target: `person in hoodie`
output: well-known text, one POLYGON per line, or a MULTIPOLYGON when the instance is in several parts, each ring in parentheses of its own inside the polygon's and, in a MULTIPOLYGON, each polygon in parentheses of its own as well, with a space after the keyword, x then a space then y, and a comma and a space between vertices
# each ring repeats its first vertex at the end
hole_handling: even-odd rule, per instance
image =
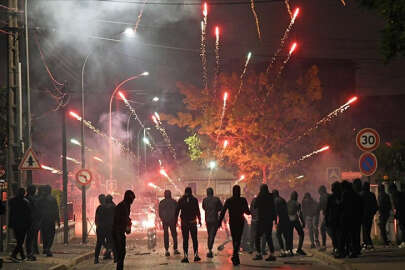
POLYGON ((312 197, 310 193, 305 193, 304 197, 302 201, 302 212, 304 217, 305 223, 307 226, 308 231, 311 243, 311 247, 312 249, 317 247, 319 248, 320 247, 319 236, 319 229, 318 231, 319 223, 319 205, 312 197))
MULTIPOLYGON (((256 248, 255 241, 255 239, 258 229, 258 223, 259 219, 258 214, 258 209, 256 206, 257 196, 252 199, 250 206, 251 217, 250 236, 250 253, 251 255, 256 248)), ((264 254, 265 253, 266 245, 266 240, 264 234, 261 239, 261 250, 264 254)))
POLYGON ((273 243, 272 236, 273 223, 276 218, 276 212, 275 210, 273 194, 270 193, 267 184, 262 184, 254 206, 258 211, 258 227, 255 238, 255 242, 257 254, 254 260, 263 260, 261 246, 260 244, 262 235, 264 235, 269 248, 270 253, 268 258, 266 258, 266 261, 275 261, 276 259, 274 255, 274 247, 273 243))
POLYGON ((121 270, 123 269, 126 252, 126 238, 125 234, 130 234, 131 230, 130 208, 132 204, 136 197, 133 191, 127 190, 124 195, 124 199, 115 207, 113 223, 113 239, 115 247, 115 260, 117 264, 116 269, 121 270))
POLYGON ((276 236, 280 247, 280 257, 293 256, 292 246, 290 246, 289 233, 290 223, 288 214, 288 210, 287 203, 279 194, 278 190, 273 190, 273 193, 277 218, 278 219, 277 224, 276 236), (284 241, 282 240, 284 236, 284 241), (285 240, 285 245, 284 243, 285 240))
POLYGON ((158 211, 160 219, 161 219, 164 233, 164 240, 165 256, 170 256, 169 247, 169 227, 171 234, 173 240, 173 244, 174 254, 176 255, 180 254, 178 250, 177 231, 176 225, 177 225, 176 213, 177 207, 177 201, 172 198, 170 190, 164 190, 164 199, 159 202, 158 211))
POLYGON ((34 248, 35 244, 36 244, 38 231, 40 227, 40 218, 38 206, 38 199, 36 195, 36 186, 32 185, 30 185, 27 189, 27 194, 25 198, 28 201, 31 213, 31 219, 32 221, 30 226, 27 232, 26 242, 26 246, 27 258, 30 261, 36 261, 36 257, 34 255, 34 248))
POLYGON ((332 242, 333 250, 333 255, 337 255, 341 253, 339 250, 340 244, 339 238, 341 234, 340 220, 341 210, 341 202, 342 192, 341 183, 337 182, 334 182, 331 187, 332 193, 328 198, 326 207, 325 212, 325 224, 330 234, 332 242))
POLYGON ((221 200, 217 197, 215 197, 213 189, 210 187, 206 189, 207 197, 203 199, 202 207, 205 212, 205 218, 208 236, 208 242, 207 240, 208 249, 207 258, 213 258, 213 254, 212 250, 215 238, 219 226, 219 213, 222 209, 223 206, 221 200))
POLYGON ((398 191, 397 187, 395 183, 391 183, 389 186, 389 193, 391 194, 394 211, 394 218, 398 220, 398 224, 400 229, 402 233, 402 237, 399 240, 399 247, 404 249, 405 245, 405 196, 405 192, 398 191))
POLYGON ((179 199, 178 204, 176 211, 176 221, 180 213, 181 223, 181 227, 183 239, 183 245, 184 257, 181 262, 184 263, 189 263, 188 254, 188 248, 189 236, 190 234, 193 242, 194 260, 196 262, 200 261, 201 259, 198 254, 198 246, 197 225, 197 221, 201 228, 201 216, 198 201, 192 194, 192 190, 191 187, 185 187, 185 194, 179 199))
POLYGON ((242 235, 245 222, 244 214, 251 215, 249 208, 246 198, 241 197, 241 189, 239 185, 235 185, 233 188, 233 196, 227 199, 221 212, 219 220, 219 224, 221 224, 225 216, 226 211, 229 211, 229 222, 231 233, 233 245, 233 250, 232 263, 236 266, 240 264, 239 255, 241 240, 242 235))
POLYGON ((305 221, 302 213, 301 206, 298 201, 298 194, 295 190, 291 194, 290 199, 287 204, 288 212, 290 223, 289 238, 291 247, 293 244, 293 235, 294 227, 297 232, 299 236, 299 242, 296 253, 300 255, 306 255, 306 254, 302 249, 303 244, 304 240, 304 233, 303 228, 305 228, 305 221))
POLYGON ((362 183, 360 179, 355 179, 352 185, 352 189, 356 192, 354 193, 355 199, 355 200, 359 202, 359 204, 354 205, 353 211, 355 211, 355 218, 352 223, 353 229, 354 230, 352 236, 353 237, 352 242, 353 249, 352 253, 352 257, 356 257, 360 255, 361 253, 361 230, 363 218, 363 212, 364 208, 362 199, 361 198, 362 187, 362 183))
POLYGON ((370 191, 370 183, 366 181, 363 185, 363 190, 361 194, 361 198, 364 206, 362 226, 363 240, 363 248, 366 249, 374 249, 374 247, 371 238, 371 233, 372 225, 374 218, 374 217, 378 210, 378 206, 377 201, 375 194, 370 191))
POLYGON ((112 259, 111 252, 113 251, 115 257, 115 253, 113 239, 113 225, 115 208, 116 206, 111 195, 108 195, 105 197, 104 214, 105 221, 104 221, 106 233, 106 251, 103 257, 103 259, 112 259))
POLYGON ((326 244, 327 232, 330 233, 327 229, 326 222, 326 214, 327 202, 330 195, 330 194, 327 193, 327 189, 323 184, 321 187, 320 185, 318 192, 320 196, 319 203, 320 216, 321 220, 320 225, 321 223, 320 230, 322 241, 322 247, 320 247, 320 251, 325 251, 326 249, 326 244))
POLYGON ((9 228, 13 229, 14 234, 16 241, 16 246, 11 254, 10 259, 15 262, 19 262, 17 255, 20 252, 21 260, 25 260, 25 256, 23 246, 24 242, 27 232, 30 227, 32 220, 31 209, 30 211, 29 203, 25 197, 25 188, 17 188, 16 196, 9 201, 9 228))
POLYGON ((387 246, 391 244, 389 240, 388 241, 386 226, 392 210, 392 206, 391 201, 389 196, 385 191, 385 187, 383 184, 379 184, 378 189, 379 190, 378 195, 378 202, 379 208, 378 206, 379 214, 379 224, 378 224, 380 231, 381 237, 383 240, 385 245, 387 246))
POLYGON ((105 219, 104 215, 105 203, 105 195, 101 193, 98 197, 100 205, 97 207, 95 215, 96 235, 97 240, 96 240, 94 264, 98 264, 99 262, 99 256, 101 249, 102 246, 105 245, 106 233, 105 219))

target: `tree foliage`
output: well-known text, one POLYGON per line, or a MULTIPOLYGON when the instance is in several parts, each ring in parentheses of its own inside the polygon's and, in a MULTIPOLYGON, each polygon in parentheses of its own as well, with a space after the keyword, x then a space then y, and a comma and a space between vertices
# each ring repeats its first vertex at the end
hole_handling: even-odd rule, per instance
POLYGON ((398 56, 405 56, 405 0, 358 0, 361 6, 367 8, 376 12, 383 18, 385 23, 384 27, 382 31, 381 42, 381 46, 382 52, 386 60, 388 61, 398 56))
POLYGON ((400 179, 401 172, 405 171, 405 142, 397 140, 398 141, 388 142, 379 146, 379 147, 375 152, 378 162, 377 178, 381 179, 385 176, 388 176, 389 179, 396 179, 396 180, 400 179))
MULTIPOLYGON (((313 123, 319 117, 315 106, 322 97, 321 83, 318 77, 318 68, 313 66, 299 78, 295 81, 281 81, 274 86, 263 73, 251 73, 247 76, 240 94, 238 95, 240 80, 238 74, 221 74, 218 83, 218 89, 203 89, 187 83, 178 83, 177 86, 184 97, 183 101, 186 107, 186 111, 171 115, 162 116, 170 124, 185 128, 192 133, 197 133, 201 141, 200 149, 202 159, 215 159, 245 175, 247 179, 261 179, 266 180, 290 161, 291 152, 288 148, 288 144, 308 127, 308 123, 313 123), (221 126, 221 115, 223 107, 223 95, 226 91, 229 95, 226 107, 225 116, 221 126), (224 140, 228 140, 229 144, 224 150, 223 145, 224 140)), ((189 143, 197 140, 188 138, 189 143)))

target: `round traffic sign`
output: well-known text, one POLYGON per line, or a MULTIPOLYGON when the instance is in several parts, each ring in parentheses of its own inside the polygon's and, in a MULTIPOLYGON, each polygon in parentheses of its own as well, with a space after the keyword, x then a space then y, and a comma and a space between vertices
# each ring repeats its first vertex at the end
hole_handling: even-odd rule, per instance
POLYGON ((370 176, 374 174, 376 172, 377 168, 377 160, 376 156, 372 153, 368 152, 366 152, 362 154, 359 159, 359 168, 362 174, 366 176, 370 176))
POLYGON ((361 130, 357 133, 356 139, 356 143, 359 149, 363 151, 373 151, 379 146, 380 142, 380 137, 377 131, 371 128, 365 128, 361 130))
POLYGON ((92 179, 92 174, 90 170, 86 169, 80 169, 76 174, 75 176, 77 183, 83 186, 85 186, 89 185, 92 179))

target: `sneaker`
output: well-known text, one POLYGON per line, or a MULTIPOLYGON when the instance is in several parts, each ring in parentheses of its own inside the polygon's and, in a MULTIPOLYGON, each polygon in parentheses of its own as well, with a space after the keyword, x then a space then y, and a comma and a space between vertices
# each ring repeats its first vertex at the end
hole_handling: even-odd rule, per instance
POLYGON ((320 250, 321 252, 326 251, 326 246, 323 246, 319 248, 319 252, 320 250))
POLYGON ((269 255, 268 258, 265 259, 265 261, 276 261, 276 257, 272 255, 269 255))
POLYGON ((189 261, 187 257, 184 257, 181 261, 181 263, 189 263, 189 261))
POLYGON ((197 255, 195 255, 194 260, 194 262, 197 262, 201 261, 201 258, 197 255))
POLYGON ((294 256, 294 254, 292 250, 290 250, 287 252, 287 256, 292 257, 294 256))
POLYGON ((8 258, 13 262, 17 263, 21 262, 17 257, 16 255, 12 255, 8 258))
POLYGON ((301 249, 297 249, 296 253, 303 256, 308 255, 301 249))
POLYGON ((316 247, 318 247, 318 249, 321 245, 319 240, 316 240, 315 243, 316 247))
POLYGON ((166 257, 169 257, 170 256, 170 252, 168 251, 166 251, 165 254, 166 257))
POLYGON ((252 259, 255 260, 262 260, 263 259, 262 255, 258 254, 252 259))
POLYGON ((46 253, 47 258, 48 257, 53 257, 53 253, 49 251, 46 253))
POLYGON ((212 251, 209 251, 207 254, 208 259, 209 258, 213 258, 213 254, 212 251))
POLYGON ((405 242, 402 242, 399 246, 399 248, 405 248, 405 242))
POLYGON ((32 255, 31 255, 27 257, 27 260, 30 261, 36 261, 36 257, 32 255))
POLYGON ((232 262, 234 266, 236 266, 240 265, 240 262, 239 257, 233 256, 231 259, 232 262))
POLYGON ((315 244, 311 244, 310 249, 315 249, 316 248, 315 244))
POLYGON ((174 251, 174 255, 179 255, 180 253, 176 248, 174 251))
POLYGON ((99 264, 99 259, 97 258, 94 259, 94 264, 99 264))

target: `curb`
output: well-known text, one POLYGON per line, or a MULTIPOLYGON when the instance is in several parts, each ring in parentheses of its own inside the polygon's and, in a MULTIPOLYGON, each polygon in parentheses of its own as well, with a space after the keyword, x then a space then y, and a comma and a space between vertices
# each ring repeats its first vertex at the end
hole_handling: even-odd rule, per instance
POLYGON ((91 251, 78 256, 73 258, 67 262, 50 267, 49 270, 66 270, 73 266, 74 266, 84 261, 85 261, 94 256, 95 251, 91 251))
POLYGON ((353 267, 351 263, 348 263, 337 259, 332 256, 327 254, 326 252, 322 252, 314 250, 311 252, 313 256, 314 257, 326 264, 338 270, 353 270, 353 267))

